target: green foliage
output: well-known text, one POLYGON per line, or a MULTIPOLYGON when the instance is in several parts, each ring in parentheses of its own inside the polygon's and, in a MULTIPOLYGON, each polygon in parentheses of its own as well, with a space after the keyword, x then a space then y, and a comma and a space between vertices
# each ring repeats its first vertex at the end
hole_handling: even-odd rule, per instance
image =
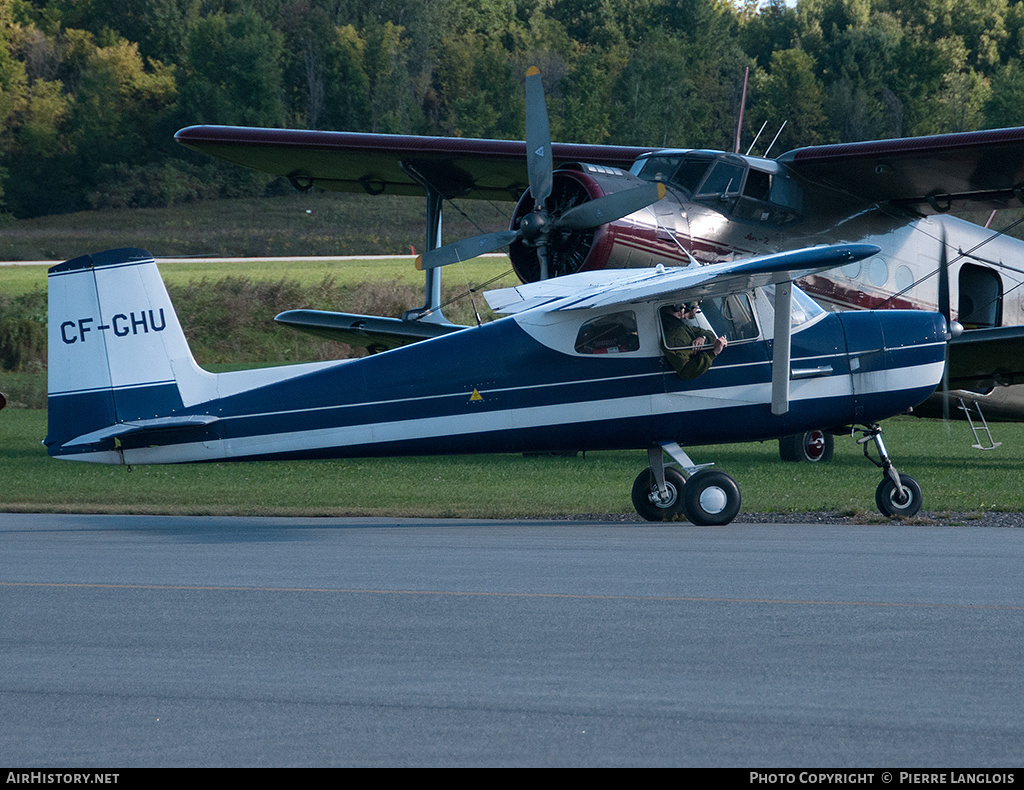
POLYGON ((1024 3, 1004 0, 801 0, 792 8, 783 1, 665 0, 431 0, 33 0, 0 0, 0 208, 21 217, 79 210, 91 206, 154 206, 213 196, 263 194, 269 183, 224 163, 212 164, 173 144, 171 135, 182 125, 210 123, 509 138, 523 137, 522 75, 530 64, 542 69, 555 140, 633 145, 730 148, 745 66, 753 66, 744 142, 766 120, 770 136, 787 122, 775 152, 809 144, 967 130, 1020 123, 1020 63, 1024 61, 1024 3))
POLYGON ((181 109, 190 122, 235 125, 274 126, 284 122, 284 108, 281 102, 283 36, 253 10, 249 9, 241 13, 229 14, 221 12, 198 19, 188 33, 181 76, 179 82, 181 109))
POLYGON ((45 359, 47 343, 47 304, 45 291, 37 291, 11 296, 0 292, 0 370, 22 372, 34 369, 45 369, 45 359))

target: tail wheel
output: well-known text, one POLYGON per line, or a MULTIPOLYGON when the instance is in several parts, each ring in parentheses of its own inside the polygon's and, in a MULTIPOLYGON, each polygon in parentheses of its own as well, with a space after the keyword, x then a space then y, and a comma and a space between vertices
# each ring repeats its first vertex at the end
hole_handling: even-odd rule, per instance
POLYGON ((903 489, 902 496, 897 489, 894 482, 887 474, 876 489, 876 504, 883 515, 892 518, 914 516, 920 509, 923 502, 922 490, 916 480, 907 474, 899 474, 900 484, 903 489))
POLYGON ((682 494, 686 485, 686 480, 678 470, 672 467, 665 467, 666 496, 662 499, 659 495, 654 474, 650 468, 643 470, 636 479, 632 488, 632 500, 637 513, 648 521, 671 521, 682 512, 682 494))
POLYGON ((741 495, 739 487, 733 478, 724 472, 707 469, 698 472, 689 478, 683 492, 683 505, 686 516, 693 524, 703 526, 718 526, 730 523, 738 514, 741 504, 741 495))
POLYGON ((780 458, 784 461, 794 462, 825 463, 832 459, 834 451, 834 436, 819 429, 781 438, 779 442, 779 448, 780 458))

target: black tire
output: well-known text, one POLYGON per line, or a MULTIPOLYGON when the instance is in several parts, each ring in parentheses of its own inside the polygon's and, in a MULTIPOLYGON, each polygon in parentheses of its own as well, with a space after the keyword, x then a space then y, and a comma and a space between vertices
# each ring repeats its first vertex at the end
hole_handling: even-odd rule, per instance
POLYGON ((683 492, 683 508, 686 516, 693 524, 701 526, 720 526, 730 523, 738 514, 741 504, 741 495, 739 487, 733 478, 726 473, 706 468, 690 477, 683 492))
POLYGON ((834 435, 821 430, 814 430, 803 433, 784 437, 779 440, 779 452, 781 460, 791 462, 826 463, 832 460, 834 452, 834 435))
POLYGON ((669 492, 669 500, 664 503, 652 501, 652 495, 656 486, 654 475, 650 468, 643 470, 636 479, 632 488, 632 500, 637 513, 648 521, 670 521, 677 517, 682 511, 682 493, 686 484, 685 478, 678 470, 672 467, 665 467, 665 482, 669 492))
POLYGON ((876 490, 876 504, 881 513, 889 518, 909 517, 915 515, 921 508, 923 501, 923 496, 920 486, 915 479, 905 474, 899 474, 900 481, 905 493, 905 501, 899 501, 896 486, 889 476, 884 477, 876 490))

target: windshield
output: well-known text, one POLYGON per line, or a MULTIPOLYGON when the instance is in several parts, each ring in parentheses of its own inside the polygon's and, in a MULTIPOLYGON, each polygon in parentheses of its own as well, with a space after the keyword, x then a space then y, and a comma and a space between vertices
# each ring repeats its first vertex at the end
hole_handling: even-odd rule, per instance
MULTIPOLYGON (((792 293, 791 319, 790 323, 792 331, 801 327, 825 314, 826 311, 809 296, 798 287, 794 285, 792 293)), ((769 285, 764 288, 765 293, 774 304, 775 285, 769 285)))

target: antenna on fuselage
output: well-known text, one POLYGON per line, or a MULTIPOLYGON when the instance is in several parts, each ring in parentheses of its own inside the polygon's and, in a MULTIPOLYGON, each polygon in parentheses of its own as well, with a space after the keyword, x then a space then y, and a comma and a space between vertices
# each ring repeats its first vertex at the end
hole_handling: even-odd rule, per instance
POLYGON ((783 122, 783 123, 772 142, 766 150, 763 156, 764 158, 768 158, 768 154, 775 143, 778 139, 785 127, 788 122, 788 119, 783 122))
POLYGON ((751 151, 756 143, 767 124, 767 119, 762 125, 747 151, 746 150, 746 155, 750 155, 751 151))

